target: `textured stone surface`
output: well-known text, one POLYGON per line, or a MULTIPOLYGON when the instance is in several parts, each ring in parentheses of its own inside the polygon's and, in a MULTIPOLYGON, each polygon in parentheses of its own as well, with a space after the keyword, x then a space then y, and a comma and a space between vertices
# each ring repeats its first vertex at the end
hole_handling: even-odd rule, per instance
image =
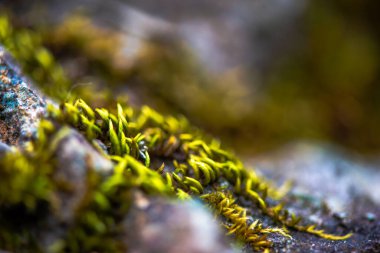
POLYGON ((11 64, 10 58, 0 45, 0 141, 12 145, 21 145, 35 136, 38 123, 40 118, 45 113, 45 102, 30 86, 24 78, 22 78, 16 67, 11 64))
POLYGON ((228 240, 222 233, 218 225, 208 210, 202 205, 195 201, 173 202, 161 198, 155 199, 149 199, 140 194, 136 194, 134 203, 135 205, 126 219, 125 224, 127 243, 130 253, 175 253, 179 252, 186 253, 229 253, 236 252, 227 245, 228 240))

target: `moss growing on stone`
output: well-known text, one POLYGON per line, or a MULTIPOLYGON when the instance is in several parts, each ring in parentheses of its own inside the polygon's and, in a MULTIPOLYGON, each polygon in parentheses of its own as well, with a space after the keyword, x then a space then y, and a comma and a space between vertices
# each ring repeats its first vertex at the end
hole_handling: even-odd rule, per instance
MULTIPOLYGON (((285 192, 274 187, 264 178, 257 175, 253 169, 248 168, 232 153, 222 148, 218 141, 209 137, 193 126, 183 117, 164 116, 147 106, 137 109, 127 104, 118 104, 113 100, 114 107, 105 108, 94 108, 81 99, 73 101, 62 101, 59 106, 53 103, 49 103, 46 117, 40 122, 37 137, 24 147, 8 153, 0 159, 0 174, 3 182, 0 186, 0 248, 16 252, 26 252, 26 250, 60 252, 121 252, 125 250, 120 222, 127 213, 130 205, 132 191, 136 188, 150 195, 156 195, 182 199, 191 198, 199 199, 219 216, 228 233, 259 251, 268 251, 272 244, 268 234, 277 234, 284 237, 290 237, 290 228, 319 236, 331 240, 343 240, 349 238, 351 234, 341 236, 328 234, 312 225, 304 224, 301 217, 297 217, 286 209, 281 201, 285 192), (71 193, 72 187, 67 180, 61 180, 57 176, 59 164, 57 157, 58 145, 68 134, 68 129, 77 129, 102 156, 112 163, 112 171, 99 170, 88 158, 83 166, 88 169, 83 178, 84 194, 69 220, 61 217, 62 195, 71 193), (266 226, 260 220, 251 218, 254 210, 269 218, 277 226, 266 226), (56 233, 49 242, 38 242, 37 238, 53 229, 56 233), (11 215, 16 209, 26 221, 19 224, 11 215)), ((49 95, 60 98, 59 89, 63 90, 66 97, 70 83, 52 57, 41 45, 28 39, 30 33, 15 34, 4 16, 0 21, 0 41, 9 49, 25 68, 49 95), (28 67, 33 62, 38 72, 29 72, 28 67)))

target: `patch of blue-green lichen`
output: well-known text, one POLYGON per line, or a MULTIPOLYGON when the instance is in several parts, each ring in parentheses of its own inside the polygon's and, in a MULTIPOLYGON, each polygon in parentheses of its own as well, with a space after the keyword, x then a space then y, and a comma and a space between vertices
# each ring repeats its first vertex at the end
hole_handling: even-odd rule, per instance
POLYGON ((4 51, 1 51, 0 64, 0 118, 2 122, 0 122, 0 134, 1 140, 9 144, 17 144, 18 139, 22 142, 31 138, 35 135, 37 126, 38 118, 43 110, 44 105, 43 102, 27 84, 21 76, 16 70, 16 68, 9 63, 9 59, 4 55, 4 51))

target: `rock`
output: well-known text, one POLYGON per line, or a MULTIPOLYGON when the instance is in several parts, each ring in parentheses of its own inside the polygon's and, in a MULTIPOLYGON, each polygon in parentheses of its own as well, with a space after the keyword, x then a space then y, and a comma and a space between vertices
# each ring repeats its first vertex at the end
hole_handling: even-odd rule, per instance
MULTIPOLYGON (((67 171, 84 171, 90 167, 100 173, 104 175, 110 173, 113 167, 112 162, 99 153, 94 147, 90 145, 84 137, 80 133, 73 129, 65 127, 59 131, 65 132, 59 141, 56 151, 58 162, 60 169, 67 171)), ((70 177, 69 177, 73 181, 77 181, 70 177)))
POLYGON ((228 247, 227 240, 222 234, 217 223, 205 207, 196 201, 184 201, 186 202, 171 201, 161 198, 149 199, 140 193, 135 195, 135 205, 131 210, 124 224, 126 232, 127 245, 130 253, 161 253, 159 252, 174 253, 180 252, 187 253, 213 253, 218 252, 222 253, 233 252, 231 248, 228 247))
MULTIPOLYGON (((22 146, 22 145, 36 136, 39 122, 46 112, 46 101, 39 93, 20 73, 14 65, 8 54, 0 46, 0 152, 0 156, 4 153, 10 151, 10 145, 22 146)), ((112 162, 104 157, 88 143, 84 137, 75 130, 67 127, 62 127, 51 141, 54 150, 54 154, 57 165, 54 176, 57 181, 65 184, 67 188, 70 188, 69 192, 62 192, 58 193, 61 206, 60 215, 62 220, 66 221, 71 219, 76 207, 84 195, 86 187, 85 185, 87 173, 90 167, 103 175, 110 173, 113 167, 112 162)))
POLYGON ((9 145, 21 145, 33 138, 35 136, 38 123, 40 119, 44 114, 46 105, 44 100, 36 91, 31 88, 29 83, 22 77, 15 67, 11 64, 11 60, 2 47, 0 47, 0 141, 1 141, 9 145))
POLYGON ((1 142, 0 143, 0 158, 8 152, 12 151, 11 150, 11 149, 8 145, 1 142))
POLYGON ((87 174, 90 168, 92 168, 100 174, 105 175, 111 173, 113 168, 112 162, 101 155, 88 143, 82 135, 75 130, 65 127, 63 127, 57 135, 58 140, 52 140, 58 142, 56 149, 54 153, 57 161, 57 168, 54 175, 55 180, 59 181, 69 187, 69 192, 63 192, 59 193, 60 197, 60 210, 59 215, 63 220, 67 221, 71 220, 77 207, 86 193, 86 186, 87 174))
POLYGON ((379 197, 380 187, 380 172, 376 165, 372 165, 359 159, 354 159, 346 154, 331 147, 313 144, 299 143, 294 145, 290 145, 277 151, 253 159, 251 163, 256 165, 262 173, 278 182, 290 179, 294 181, 294 187, 285 199, 288 203, 288 208, 297 213, 302 215, 309 224, 316 224, 327 232, 340 235, 349 233, 353 233, 352 237, 343 241, 335 241, 322 239, 312 235, 291 230, 293 241, 282 244, 276 244, 273 252, 380 252, 380 221, 375 218, 380 216, 380 201, 379 197))
POLYGON ((294 186, 293 193, 300 196, 308 195, 326 201, 333 212, 346 212, 350 206, 354 196, 366 196, 374 202, 380 205, 380 183, 380 173, 378 166, 370 164, 360 160, 356 160, 331 147, 302 143, 288 146, 275 152, 255 158, 252 162, 267 175, 277 180, 282 180, 286 179, 294 181, 294 186))

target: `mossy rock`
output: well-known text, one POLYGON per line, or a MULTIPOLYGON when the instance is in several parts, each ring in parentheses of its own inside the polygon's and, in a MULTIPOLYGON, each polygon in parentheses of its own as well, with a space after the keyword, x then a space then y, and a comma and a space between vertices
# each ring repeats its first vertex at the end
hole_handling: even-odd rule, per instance
MULTIPOLYGON (((223 148, 220 143, 193 126, 183 117, 165 116, 146 106, 136 109, 126 103, 120 104, 110 100, 108 108, 95 108, 81 99, 70 99, 67 89, 64 94, 68 99, 57 102, 46 101, 39 97, 45 104, 43 113, 38 114, 38 125, 28 125, 36 134, 22 145, 2 137, 2 141, 13 147, 0 158, 0 175, 3 183, 0 187, 0 248, 14 252, 126 252, 134 245, 128 245, 125 235, 129 227, 123 223, 136 203, 135 192, 142 192, 147 198, 188 201, 192 199, 205 206, 217 216, 219 221, 229 234, 243 245, 244 250, 268 252, 285 249, 284 245, 299 245, 301 253, 303 248, 301 237, 311 238, 306 244, 316 242, 331 245, 328 250, 345 244, 336 241, 350 242, 354 227, 327 232, 286 208, 292 205, 287 200, 288 187, 279 188, 251 168, 246 167, 233 153, 223 148)), ((1 42, 7 45, 18 61, 38 59, 34 67, 46 74, 33 79, 49 94, 56 94, 53 87, 67 88, 68 81, 54 59, 41 45, 35 44, 46 57, 41 57, 30 52, 21 54, 12 46, 18 42, 18 36, 3 17, 0 23, 1 42), (47 87, 45 83, 39 84, 38 80, 50 80, 52 86, 47 87)), ((12 83, 2 81, 3 87, 18 96, 20 91, 10 89, 12 83)), ((3 77, 15 72, 10 65, 6 65, 7 70, 1 73, 3 77)), ((16 107, 11 113, 18 113, 22 108, 16 107)), ((183 252, 193 252, 188 248, 184 248, 183 252)), ((29 92, 35 96, 39 92, 29 92)), ((29 33, 25 32, 24 36, 29 37, 29 33)), ((220 247, 229 250, 226 245, 220 247)), ((20 75, 16 80, 23 80, 20 75)))

